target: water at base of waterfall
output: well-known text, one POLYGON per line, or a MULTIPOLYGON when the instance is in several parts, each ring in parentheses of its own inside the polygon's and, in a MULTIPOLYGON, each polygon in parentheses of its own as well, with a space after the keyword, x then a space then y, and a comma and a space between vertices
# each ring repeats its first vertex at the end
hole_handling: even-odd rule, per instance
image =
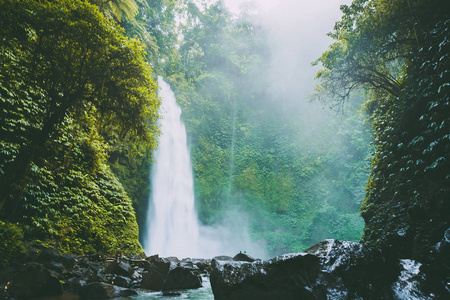
POLYGON ((162 292, 154 292, 139 290, 137 296, 130 297, 124 298, 115 298, 121 300, 148 300, 161 299, 182 300, 180 299, 187 300, 214 300, 214 297, 211 288, 210 282, 208 277, 202 277, 203 283, 202 282, 203 287, 197 289, 183 290, 176 290, 181 295, 173 296, 164 296, 162 292))

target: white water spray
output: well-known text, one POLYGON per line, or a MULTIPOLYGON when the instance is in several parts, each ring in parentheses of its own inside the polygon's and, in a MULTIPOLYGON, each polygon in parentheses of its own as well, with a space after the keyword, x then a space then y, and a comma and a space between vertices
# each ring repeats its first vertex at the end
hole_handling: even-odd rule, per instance
POLYGON ((164 117, 161 121, 161 129, 162 133, 159 143, 159 147, 155 154, 155 162, 151 174, 152 189, 147 217, 147 235, 144 241, 144 248, 147 254, 158 254, 163 257, 174 256, 181 258, 189 257, 202 258, 211 258, 218 255, 234 255, 240 251, 246 251, 250 254, 259 258, 266 258, 265 251, 261 245, 257 245, 251 241, 247 228, 246 217, 243 213, 230 215, 225 214, 222 223, 214 226, 200 226, 195 208, 192 167, 187 143, 185 126, 181 119, 181 109, 177 106, 174 94, 170 87, 162 78, 158 76, 159 94, 162 100, 162 112, 164 117))

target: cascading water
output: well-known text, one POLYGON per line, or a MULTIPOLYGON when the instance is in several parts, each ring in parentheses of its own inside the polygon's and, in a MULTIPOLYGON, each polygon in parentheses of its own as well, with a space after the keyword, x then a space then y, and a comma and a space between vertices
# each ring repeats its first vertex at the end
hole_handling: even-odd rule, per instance
POLYGON ((162 100, 162 112, 164 116, 161 122, 161 129, 162 133, 159 143, 159 147, 155 155, 156 162, 152 170, 152 191, 147 223, 148 234, 144 246, 147 253, 157 253, 162 256, 176 256, 183 257, 199 255, 199 227, 195 210, 192 169, 187 143, 185 126, 181 119, 181 110, 178 106, 173 92, 170 87, 162 78, 158 76, 159 94, 162 100))
POLYGON ((147 235, 144 241, 144 248, 147 254, 158 254, 163 257, 174 256, 181 258, 189 257, 202 258, 211 258, 220 254, 233 255, 244 249, 261 259, 267 257, 263 247, 251 241, 248 231, 247 216, 241 211, 224 211, 222 222, 213 226, 203 226, 199 224, 195 206, 192 169, 189 152, 187 145, 185 126, 181 119, 181 109, 177 106, 175 96, 169 85, 159 76, 158 83, 160 88, 159 95, 162 100, 161 112, 164 116, 160 123, 162 133, 159 143, 159 147, 155 154, 155 161, 151 174, 152 189, 149 208, 147 215, 147 235))

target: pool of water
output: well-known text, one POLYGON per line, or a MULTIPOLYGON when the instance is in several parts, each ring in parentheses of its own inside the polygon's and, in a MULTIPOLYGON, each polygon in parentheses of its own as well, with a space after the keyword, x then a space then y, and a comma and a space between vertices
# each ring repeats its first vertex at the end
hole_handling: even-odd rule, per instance
POLYGON ((203 283, 203 287, 197 289, 183 290, 177 290, 176 292, 180 293, 180 295, 172 296, 165 296, 160 292, 153 292, 140 290, 138 295, 130 297, 124 298, 115 298, 122 300, 142 300, 163 299, 178 300, 182 299, 199 300, 214 300, 214 298, 210 284, 209 277, 202 277, 203 283))

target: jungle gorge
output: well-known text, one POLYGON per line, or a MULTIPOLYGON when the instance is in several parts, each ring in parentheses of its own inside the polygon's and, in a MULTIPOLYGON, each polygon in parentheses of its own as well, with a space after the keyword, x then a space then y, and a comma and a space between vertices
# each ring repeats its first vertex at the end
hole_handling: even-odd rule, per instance
POLYGON ((170 272, 203 272, 210 277, 215 299, 444 299, 450 294, 450 3, 445 0, 319 0, 314 7, 319 16, 311 15, 313 1, 280 1, 268 11, 258 6, 258 1, 245 3, 238 12, 228 10, 227 1, 157 0, 0 0, 0 270, 0 299, 52 296, 41 289, 38 295, 18 288, 23 265, 47 278, 45 288, 57 277, 64 291, 90 297, 84 285, 71 279, 117 283, 120 275, 131 280, 122 286, 167 291, 188 288, 182 285, 172 289, 170 272), (144 241, 152 231, 148 228, 151 206, 153 168, 159 163, 154 154, 160 145, 164 104, 156 77, 163 77, 173 91, 185 125, 192 169, 196 216, 200 225, 246 236, 246 241, 227 242, 249 253, 230 263, 222 255, 233 256, 238 252, 223 248, 209 257, 192 257, 190 262, 155 257, 158 253, 144 241), (56 277, 40 259, 49 254, 66 270, 56 277), (146 286, 157 272, 165 274, 155 288, 146 286), (76 266, 90 271, 89 276, 77 275, 76 266), (93 260, 109 262, 104 267, 94 266, 93 260), (286 271, 284 261, 294 269, 286 271))

